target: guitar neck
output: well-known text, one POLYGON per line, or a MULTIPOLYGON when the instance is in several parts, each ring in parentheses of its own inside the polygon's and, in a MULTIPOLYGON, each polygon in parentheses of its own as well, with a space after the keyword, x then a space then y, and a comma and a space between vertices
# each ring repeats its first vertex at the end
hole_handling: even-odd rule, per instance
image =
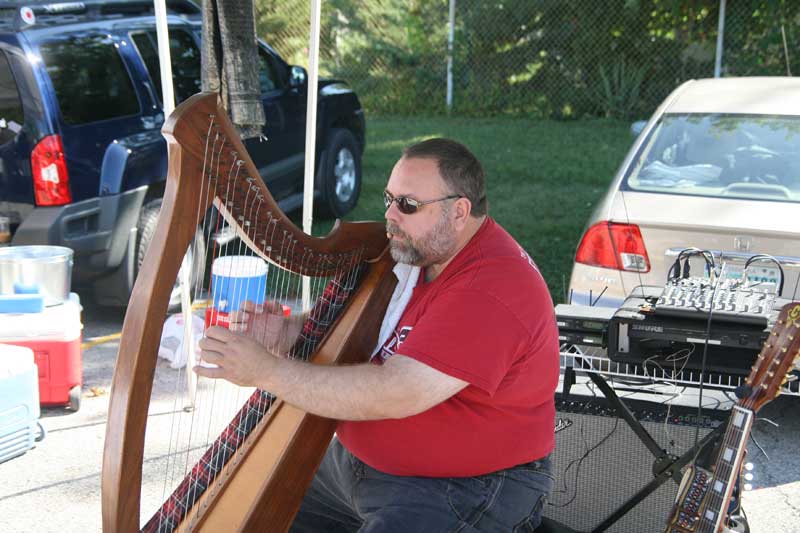
POLYGON ((718 533, 725 530, 727 512, 737 475, 740 471, 745 447, 751 429, 754 414, 752 410, 737 405, 732 410, 714 465, 709 471, 695 464, 686 472, 674 507, 667 524, 666 533, 718 533))
POLYGON ((670 533, 718 533, 724 529, 736 477, 740 473, 746 443, 750 433, 755 413, 766 403, 778 395, 794 360, 800 357, 800 302, 790 302, 783 306, 766 342, 756 359, 743 388, 740 403, 733 408, 719 452, 711 472, 693 464, 685 475, 675 505, 668 521, 666 531, 670 533))
POLYGON ((700 514, 697 532, 717 533, 722 529, 736 480, 741 470, 742 462, 745 451, 745 446, 751 430, 754 414, 752 410, 736 405, 732 410, 728 425, 716 459, 708 494, 700 514))

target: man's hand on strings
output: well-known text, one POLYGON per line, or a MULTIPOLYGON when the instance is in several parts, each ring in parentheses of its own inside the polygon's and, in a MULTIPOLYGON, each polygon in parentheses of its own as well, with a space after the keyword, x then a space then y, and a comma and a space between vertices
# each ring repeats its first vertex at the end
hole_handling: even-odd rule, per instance
POLYGON ((216 379, 221 378, 241 386, 258 386, 261 378, 270 372, 271 364, 274 364, 275 356, 261 344, 249 336, 234 332, 222 327, 212 326, 206 331, 206 335, 199 343, 201 361, 217 366, 213 367, 198 365, 192 368, 198 375, 216 379))
POLYGON ((292 319, 284 315, 283 305, 276 301, 267 301, 260 305, 256 305, 251 301, 245 301, 239 311, 232 312, 230 316, 230 330, 242 333, 252 338, 272 351, 279 353, 285 353, 294 342, 296 335, 296 331, 292 336, 292 319))
POLYGON ((249 300, 243 302, 239 310, 231 312, 229 317, 230 331, 246 333, 260 340, 272 338, 279 336, 284 323, 283 308, 278 301, 266 301, 262 304, 258 305, 249 300))

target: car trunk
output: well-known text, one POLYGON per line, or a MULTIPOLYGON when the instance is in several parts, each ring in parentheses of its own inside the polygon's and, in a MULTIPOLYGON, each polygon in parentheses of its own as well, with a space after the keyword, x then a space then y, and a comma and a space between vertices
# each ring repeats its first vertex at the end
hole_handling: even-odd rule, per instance
MULTIPOLYGON (((664 285, 669 270, 681 249, 691 247, 722 253, 726 271, 729 276, 740 275, 746 257, 761 253, 784 258, 785 283, 784 296, 792 297, 800 269, 800 228, 796 222, 799 205, 793 202, 745 200, 741 199, 667 195, 650 193, 623 192, 618 194, 613 205, 610 219, 617 222, 638 224, 644 240, 651 266, 650 272, 642 276, 643 283, 653 285, 664 285), (663 209, 666 202, 676 207, 663 209)), ((775 265, 768 261, 760 261, 748 268, 748 277, 766 280, 778 275, 775 265)), ((699 275, 702 271, 702 259, 692 262, 692 275, 699 275)), ((638 283, 639 275, 626 272, 626 280, 638 283)))

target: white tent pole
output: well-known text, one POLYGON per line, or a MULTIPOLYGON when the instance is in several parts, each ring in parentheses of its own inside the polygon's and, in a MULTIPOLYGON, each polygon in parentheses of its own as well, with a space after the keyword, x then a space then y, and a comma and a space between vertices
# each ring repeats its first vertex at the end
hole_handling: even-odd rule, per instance
MULTIPOLYGON (((303 213, 303 231, 310 235, 312 231, 315 162, 316 144, 316 125, 318 90, 318 73, 321 11, 321 0, 311 0, 310 19, 310 35, 307 92, 307 112, 305 146, 304 192, 303 213)), ((303 309, 307 311, 310 307, 310 281, 309 277, 303 277, 302 291, 303 309)), ((327 156, 334 157, 334 153, 327 156)))
POLYGON ((154 0, 154 6, 156 23, 158 54, 160 67, 161 83, 163 110, 166 118, 175 108, 174 90, 173 90, 171 62, 167 21, 166 0, 154 0))
MULTIPOLYGON (((183 341, 183 350, 186 362, 187 385, 188 391, 188 407, 194 406, 197 377, 191 369, 195 364, 196 358, 193 334, 193 320, 191 306, 191 285, 190 272, 191 266, 188 255, 184 254, 179 274, 179 280, 181 296, 181 311, 184 322, 183 341)), ((165 119, 170 115, 175 108, 175 103, 167 18, 166 4, 165 0, 154 0, 154 7, 156 22, 157 44, 160 69, 163 110, 165 119)))

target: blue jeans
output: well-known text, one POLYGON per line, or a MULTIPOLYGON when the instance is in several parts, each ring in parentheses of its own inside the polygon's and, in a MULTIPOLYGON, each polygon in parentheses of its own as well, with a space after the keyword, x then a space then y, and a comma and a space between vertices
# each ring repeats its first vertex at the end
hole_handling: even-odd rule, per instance
POLYGON ((430 478, 394 476, 377 471, 355 458, 335 438, 329 447, 290 531, 294 533, 353 532, 367 533, 532 532, 539 524, 544 503, 553 486, 552 465, 549 457, 489 474, 466 478, 430 478))

